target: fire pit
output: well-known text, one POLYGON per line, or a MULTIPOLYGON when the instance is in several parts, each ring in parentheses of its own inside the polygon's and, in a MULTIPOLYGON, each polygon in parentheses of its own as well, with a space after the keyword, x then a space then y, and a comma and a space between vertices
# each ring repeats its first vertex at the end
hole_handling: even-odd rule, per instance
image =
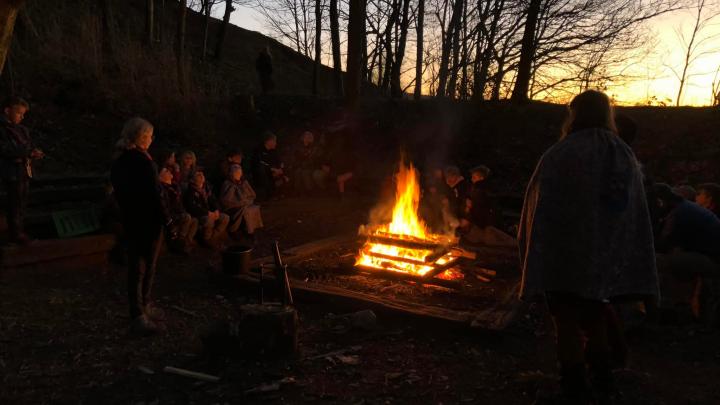
POLYGON ((355 267, 365 272, 385 277, 405 279, 426 284, 435 284, 453 286, 464 276, 456 267, 465 255, 457 246, 457 238, 452 235, 435 234, 429 231, 426 225, 418 216, 418 209, 420 197, 420 190, 417 172, 413 166, 401 163, 396 178, 396 190, 391 223, 361 226, 358 235, 364 243, 356 259, 355 267))

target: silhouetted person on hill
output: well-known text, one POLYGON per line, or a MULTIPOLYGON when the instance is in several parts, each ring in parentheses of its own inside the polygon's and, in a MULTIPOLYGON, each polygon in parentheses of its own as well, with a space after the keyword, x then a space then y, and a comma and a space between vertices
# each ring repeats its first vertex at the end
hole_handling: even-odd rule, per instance
POLYGON ((24 100, 18 97, 12 97, 4 102, 2 116, 0 120, 0 176, 7 193, 7 206, 6 213, 10 239, 11 243, 27 244, 31 239, 25 234, 23 225, 29 190, 29 183, 32 176, 32 160, 44 158, 44 153, 33 146, 29 131, 25 126, 21 125, 25 114, 29 109, 29 104, 24 100))
POLYGON ((274 89, 274 83, 272 78, 273 70, 273 63, 271 54, 267 45, 259 54, 256 60, 256 69, 260 82, 263 94, 266 94, 270 92, 274 89))
POLYGON ((151 304, 151 292, 155 270, 153 259, 161 241, 160 237, 163 226, 170 228, 172 220, 167 217, 161 198, 157 168, 147 151, 153 140, 153 125, 141 118, 132 118, 126 122, 123 128, 121 143, 124 150, 113 164, 111 171, 111 179, 114 190, 114 194, 121 211, 123 225, 128 245, 128 292, 131 332, 140 335, 147 335, 159 332, 160 328, 156 322, 164 318, 163 312, 151 304))

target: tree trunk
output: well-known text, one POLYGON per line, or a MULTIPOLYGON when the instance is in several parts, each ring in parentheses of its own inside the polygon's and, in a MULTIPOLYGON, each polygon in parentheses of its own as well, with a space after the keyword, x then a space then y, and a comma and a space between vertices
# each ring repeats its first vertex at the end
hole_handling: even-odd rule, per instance
POLYGON ((319 78, 321 62, 321 45, 322 23, 322 17, 321 0, 315 0, 315 58, 313 70, 312 89, 312 95, 318 95, 319 91, 319 78))
POLYGON ((416 72, 414 96, 414 100, 420 100, 422 95, 423 58, 424 36, 423 23, 424 25, 424 0, 419 0, 418 8, 417 25, 416 29, 417 33, 416 60, 416 72))
POLYGON ((178 83, 180 94, 185 94, 186 90, 185 75, 184 52, 185 44, 186 24, 187 4, 187 0, 180 0, 178 15, 177 29, 176 46, 175 52, 176 52, 178 83))
POLYGON ((460 42, 461 20, 464 8, 464 0, 456 0, 456 5, 459 9, 460 14, 458 19, 456 20, 452 37, 452 54, 453 62, 452 69, 450 72, 450 79, 446 93, 451 98, 455 98, 457 78, 459 71, 460 42))
POLYGON ((390 80, 394 64, 395 64, 393 52, 392 35, 393 28, 398 24, 400 7, 399 0, 393 0, 393 9, 388 21, 388 23, 385 32, 385 49, 386 47, 385 66, 383 78, 381 84, 381 88, 384 93, 387 93, 390 87, 390 80))
MULTIPOLYGON (((495 37, 497 33, 497 26, 504 7, 504 0, 495 0, 495 3, 493 13, 493 17, 487 37, 486 45, 482 53, 479 70, 475 76, 474 81, 473 98, 478 101, 484 100, 484 94, 487 83, 488 75, 491 59, 495 44, 495 37)), ((480 41, 478 41, 478 50, 480 45, 480 41)))
POLYGON ((350 0, 348 35, 347 77, 348 84, 346 90, 347 103, 351 107, 356 107, 361 94, 362 80, 363 49, 362 48, 364 43, 363 38, 365 35, 365 18, 366 0, 350 0))
POLYGON ((24 0, 9 0, 0 2, 0 75, 2 74, 5 62, 12 43, 12 39, 15 22, 20 8, 24 2, 24 0))
POLYGON ((521 47, 521 52, 516 82, 511 95, 511 102, 518 104, 525 104, 529 102, 529 97, 528 97, 532 66, 535 55, 536 46, 535 41, 535 34, 540 8, 541 0, 530 0, 521 47))
POLYGON ((338 0, 330 0, 330 21, 331 35, 332 49, 334 73, 334 77, 335 91, 337 96, 342 97, 343 93, 342 72, 341 50, 340 43, 339 21, 338 4, 338 0))
POLYGON ((222 56, 222 52, 229 23, 232 11, 235 11, 232 0, 225 0, 225 10, 222 23, 219 29, 216 41, 215 52, 215 59, 220 60, 222 56))
POLYGON ((441 58, 438 75, 438 84, 437 95, 444 98, 446 95, 446 86, 448 78, 449 64, 450 55, 453 44, 454 33, 459 25, 459 19, 462 12, 462 6, 463 0, 455 0, 453 8, 453 12, 445 38, 443 38, 441 58))
POLYGON ((154 23, 155 25, 154 16, 154 0, 146 0, 146 36, 145 41, 148 46, 152 46, 154 39, 154 23))
POLYGON ((110 0, 99 0, 100 11, 101 15, 102 43, 105 54, 110 56, 111 60, 114 60, 114 45, 115 41, 114 36, 114 23, 111 2, 110 0))
POLYGON ((500 93, 503 79, 505 74, 504 67, 504 61, 498 61, 498 69, 496 73, 494 78, 493 89, 491 97, 491 101, 500 101, 500 93))
POLYGON ((391 96, 395 98, 401 98, 403 92, 401 86, 400 78, 401 74, 401 69, 406 47, 407 38, 409 23, 409 10, 410 0, 404 0, 403 3, 402 20, 400 26, 400 35, 399 35, 397 52, 391 74, 391 96))
POLYGON ((161 2, 159 16, 157 19, 158 21, 158 30, 157 35, 158 41, 159 43, 163 43, 164 30, 165 24, 165 0, 161 0, 161 2))
POLYGON ((468 51, 467 24, 467 1, 465 1, 463 6, 462 39, 462 49, 461 58, 462 72, 460 90, 460 97, 463 101, 467 99, 468 63, 468 51))
POLYGON ((211 9, 212 5, 211 4, 211 0, 204 0, 204 11, 205 17, 204 26, 203 41, 201 57, 202 61, 206 60, 208 39, 209 31, 211 9))

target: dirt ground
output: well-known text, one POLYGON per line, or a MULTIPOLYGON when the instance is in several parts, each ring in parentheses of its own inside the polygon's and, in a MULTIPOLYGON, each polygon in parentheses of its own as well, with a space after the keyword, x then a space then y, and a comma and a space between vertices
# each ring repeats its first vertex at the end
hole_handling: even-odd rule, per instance
MULTIPOLYGON (((0 404, 86 403, 132 404, 335 403, 341 404, 439 403, 531 404, 537 390, 557 385, 551 331, 541 305, 525 305, 513 326, 500 333, 486 333, 444 324, 378 313, 377 327, 362 331, 337 322, 336 315, 365 308, 340 308, 297 302, 300 319, 300 352, 295 358, 282 360, 256 359, 213 360, 206 356, 198 336, 214 321, 232 319, 238 305, 253 301, 228 285, 217 282, 220 265, 218 254, 203 249, 189 258, 163 256, 156 280, 156 302, 167 311, 166 334, 144 339, 128 337, 124 268, 115 266, 56 271, 50 269, 1 271, 0 282, 0 404), (220 376, 219 382, 207 383, 162 372, 167 365, 220 376)), ((632 354, 629 368, 616 373, 623 404, 720 404, 720 332, 678 319, 658 325, 639 325, 628 331, 632 354)), ((271 203, 263 209, 268 227, 256 255, 266 254, 269 240, 277 238, 287 247, 355 230, 365 220, 370 202, 357 198, 346 201, 294 198, 271 203)))

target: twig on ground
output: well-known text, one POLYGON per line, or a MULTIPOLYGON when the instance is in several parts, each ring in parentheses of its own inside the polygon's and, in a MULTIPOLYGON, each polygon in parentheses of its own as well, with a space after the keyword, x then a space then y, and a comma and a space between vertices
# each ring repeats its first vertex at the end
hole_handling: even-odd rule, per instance
POLYGON ((216 382, 221 379, 219 377, 197 372, 168 366, 167 366, 162 370, 167 373, 174 374, 190 378, 198 379, 199 380, 209 382, 216 382))

